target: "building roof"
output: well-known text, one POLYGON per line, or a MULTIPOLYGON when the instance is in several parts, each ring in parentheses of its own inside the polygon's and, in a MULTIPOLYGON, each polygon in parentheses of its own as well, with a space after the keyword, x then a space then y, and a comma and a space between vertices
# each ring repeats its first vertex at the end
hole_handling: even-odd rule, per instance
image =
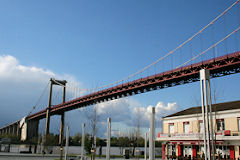
MULTIPOLYGON (((219 111, 231 110, 236 109, 240 109, 240 101, 231 101, 233 102, 229 102, 214 104, 212 104, 212 112, 219 111)), ((164 118, 178 116, 189 115, 193 114, 197 114, 202 113, 201 106, 197 106, 199 107, 193 107, 177 112, 173 114, 168 115, 162 118, 164 118)))

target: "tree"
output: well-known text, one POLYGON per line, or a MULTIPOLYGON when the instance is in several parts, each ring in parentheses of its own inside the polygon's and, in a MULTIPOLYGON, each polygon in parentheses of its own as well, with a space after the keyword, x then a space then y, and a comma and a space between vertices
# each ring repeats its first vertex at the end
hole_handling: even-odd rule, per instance
POLYGON ((103 139, 97 138, 97 144, 99 147, 99 154, 101 157, 102 153, 102 146, 106 146, 106 143, 103 139))
POLYGON ((18 136, 10 134, 2 134, 1 136, 0 134, 0 139, 3 138, 7 138, 11 139, 11 143, 16 143, 14 144, 22 143, 20 139, 20 136, 18 136))
POLYGON ((76 146, 80 146, 81 144, 81 137, 82 139, 81 132, 80 134, 79 132, 75 134, 72 139, 72 145, 76 146))
POLYGON ((86 134, 85 138, 85 142, 84 149, 86 150, 87 154, 90 154, 91 152, 92 144, 92 140, 90 135, 88 134, 86 134))
POLYGON ((48 146, 57 146, 58 144, 58 142, 59 138, 58 140, 59 136, 57 135, 55 135, 51 133, 46 136, 46 140, 45 145, 48 146))
POLYGON ((139 147, 139 142, 141 138, 141 117, 142 117, 140 112, 140 108, 136 108, 135 115, 135 119, 136 123, 135 121, 136 125, 136 129, 133 129, 130 138, 132 142, 133 145, 134 143, 133 149, 133 153, 132 153, 134 157, 135 148, 138 147, 139 147))
POLYGON ((133 128, 133 129, 129 131, 129 135, 128 135, 130 143, 130 145, 132 148, 132 156, 136 155, 135 154, 135 149, 137 146, 138 142, 136 141, 138 141, 138 137, 136 136, 138 136, 137 129, 133 128))
POLYGON ((90 131, 91 146, 93 149, 96 145, 94 141, 94 137, 97 136, 98 128, 98 123, 99 119, 100 119, 98 114, 97 111, 96 106, 93 106, 93 108, 88 109, 85 115, 86 115, 87 118, 89 123, 90 131))
POLYGON ((137 147, 139 147, 139 141, 141 134, 141 127, 140 129, 141 125, 140 127, 141 123, 141 119, 140 108, 137 108, 135 117, 137 124, 136 136, 137 140, 137 147))

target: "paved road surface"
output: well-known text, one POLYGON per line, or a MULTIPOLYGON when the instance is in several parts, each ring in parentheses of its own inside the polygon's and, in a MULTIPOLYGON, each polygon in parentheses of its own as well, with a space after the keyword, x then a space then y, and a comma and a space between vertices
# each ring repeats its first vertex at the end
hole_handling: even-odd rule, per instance
POLYGON ((0 152, 0 160, 55 160, 59 158, 59 155, 52 155, 44 156, 44 157, 40 155, 30 154, 24 154, 12 153, 0 152))
MULTIPOLYGON (((43 157, 42 155, 36 154, 24 154, 14 153, 0 152, 0 160, 59 160, 59 155, 46 155, 43 157)), ((69 160, 71 159, 74 160, 79 160, 79 158, 75 158, 75 159, 70 157, 69 160)), ((96 160, 103 160, 106 158, 102 158, 100 159, 96 158, 96 160)), ((112 159, 115 160, 125 160, 123 159, 115 158, 117 159, 112 159)), ((90 160, 90 158, 86 159, 89 160, 90 160)), ((137 160, 135 159, 130 159, 133 160, 137 160)), ((158 160, 162 160, 160 159, 155 159, 158 160)), ((144 159, 140 159, 138 160, 142 160, 144 159)))

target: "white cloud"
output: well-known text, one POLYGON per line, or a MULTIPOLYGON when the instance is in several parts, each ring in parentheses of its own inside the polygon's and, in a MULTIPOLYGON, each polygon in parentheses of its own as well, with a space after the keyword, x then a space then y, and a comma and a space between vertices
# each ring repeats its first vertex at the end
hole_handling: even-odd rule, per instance
MULTIPOLYGON (((167 103, 167 105, 160 101, 156 104, 155 109, 155 116, 156 124, 160 124, 155 126, 160 127, 161 125, 161 119, 162 117, 172 113, 178 110, 178 106, 176 102, 171 103, 167 103)), ((151 114, 151 109, 153 106, 152 107, 151 105, 146 108, 144 107, 136 107, 133 109, 133 113, 136 120, 138 118, 136 117, 141 117, 140 122, 143 127, 147 127, 149 126, 149 122, 151 114)))
MULTIPOLYGON (((83 85, 72 76, 67 74, 59 75, 49 70, 33 66, 25 66, 21 64, 15 57, 8 55, 0 55, 0 99, 1 103, 0 122, 0 126, 10 123, 21 118, 27 114, 32 108, 35 104, 41 93, 51 77, 58 79, 65 79, 72 84, 68 88, 68 94, 73 97, 76 96, 81 96, 79 94, 75 95, 77 91, 73 89, 75 86, 79 86, 83 85)), ((138 117, 140 119, 141 127, 149 127, 150 107, 152 106, 145 107, 141 105, 141 103, 131 97, 114 100, 108 102, 102 103, 96 105, 97 111, 100 116, 101 130, 103 134, 106 130, 106 127, 104 127, 106 123, 107 117, 111 117, 112 121, 119 124, 123 124, 123 126, 133 127, 136 126, 138 117)), ((156 107, 156 123, 160 124, 161 117, 171 113, 177 110, 178 106, 176 102, 164 104, 163 102, 158 102, 155 107, 156 107)), ((80 121, 84 122, 83 118, 77 119, 73 117, 84 117, 84 113, 82 113, 82 116, 75 116, 80 112, 76 113, 70 112, 67 121, 71 122, 71 125, 74 126, 78 127, 80 121)), ((40 106, 39 110, 45 108, 47 103, 48 93, 46 93, 45 97, 39 105, 40 106)), ((55 123, 60 123, 58 122, 52 122, 55 123)), ((158 125, 155 126, 159 127, 158 125)))
MULTIPOLYGON (((113 123, 112 125, 113 130, 112 134, 116 136, 118 136, 119 131, 123 134, 128 134, 129 131, 137 126, 139 120, 140 126, 141 128, 145 128, 144 131, 148 128, 150 123, 151 109, 152 106, 144 107, 137 101, 131 97, 127 98, 119 99, 103 103, 101 103, 96 105, 98 115, 100 116, 99 128, 101 131, 101 133, 97 133, 101 136, 105 137, 106 133, 107 133, 106 129, 107 123, 106 124, 107 117, 111 117, 113 123)), ((164 103, 160 101, 155 105, 156 117, 155 115, 156 128, 160 129, 162 124, 161 119, 162 117, 177 111, 179 107, 178 106, 176 102, 164 104, 164 103)))
MULTIPOLYGON (((25 66, 21 64, 16 58, 10 55, 0 55, 0 94, 1 108, 2 112, 0 112, 0 126, 4 125, 4 124, 12 122, 19 119, 27 114, 32 108, 35 104, 37 100, 40 96, 44 88, 52 77, 56 79, 65 79, 69 82, 79 85, 81 85, 81 83, 77 81, 74 77, 66 74, 62 75, 59 75, 49 70, 38 67, 32 66, 25 66)), ((42 109, 46 107, 47 101, 48 91, 44 98, 39 105, 43 108, 38 108, 38 110, 42 109)))
MULTIPOLYGON (((148 127, 149 125, 149 121, 151 114, 151 107, 153 106, 144 107, 137 101, 132 98, 126 98, 122 99, 119 99, 103 103, 97 104, 96 106, 98 114, 102 117, 105 121, 107 117, 111 117, 114 122, 121 122, 131 127, 136 126, 138 122, 136 121, 140 121, 142 127, 148 127)), ((177 103, 176 102, 164 104, 164 103, 160 101, 156 104, 155 108, 156 114, 156 123, 160 123, 162 117, 177 111, 178 107, 177 103)), ((161 125, 157 125, 158 127, 161 125)))
POLYGON ((167 105, 166 105, 162 102, 158 102, 156 106, 155 107, 157 117, 159 117, 161 114, 161 116, 165 116, 174 112, 177 111, 178 107, 179 107, 176 102, 171 103, 167 103, 167 105))
POLYGON ((2 55, 4 56, 0 56, 0 75, 1 80, 9 80, 12 82, 20 82, 24 80, 28 82, 31 81, 36 80, 36 82, 41 82, 46 80, 46 78, 49 79, 49 77, 54 77, 57 75, 53 73, 53 72, 32 66, 26 66, 20 65, 18 61, 15 57, 8 55, 2 55))
POLYGON ((131 111, 130 107, 131 103, 130 104, 129 99, 125 98, 126 99, 118 99, 110 101, 104 103, 100 103, 96 105, 97 113, 102 117, 101 120, 104 120, 108 118, 106 117, 111 117, 113 122, 126 121, 130 119, 131 117, 131 111))

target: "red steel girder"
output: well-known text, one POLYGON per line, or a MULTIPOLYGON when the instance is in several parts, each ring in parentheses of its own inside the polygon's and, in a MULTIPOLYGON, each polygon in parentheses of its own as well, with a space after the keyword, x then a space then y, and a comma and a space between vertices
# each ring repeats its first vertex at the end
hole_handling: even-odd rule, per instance
MULTIPOLYGON (((64 112, 94 104, 115 99, 151 91, 157 89, 161 89, 178 85, 195 82, 195 81, 199 81, 199 71, 202 69, 209 69, 211 78, 219 77, 227 75, 234 74, 240 72, 240 51, 234 53, 223 56, 205 61, 187 66, 169 71, 161 73, 147 77, 138 79, 131 82, 125 83, 119 85, 86 95, 70 101, 51 107, 50 114, 53 115, 60 114, 64 112)), ((27 117, 28 120, 45 118, 46 110, 41 110, 43 111, 38 112, 27 117)))

